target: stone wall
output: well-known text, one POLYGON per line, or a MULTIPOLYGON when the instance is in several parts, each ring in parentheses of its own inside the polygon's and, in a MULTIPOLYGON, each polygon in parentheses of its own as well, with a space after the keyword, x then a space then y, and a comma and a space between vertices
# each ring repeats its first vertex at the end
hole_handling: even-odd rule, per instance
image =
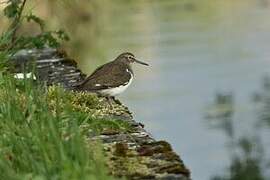
MULTIPOLYGON (((129 123, 133 128, 125 132, 108 129, 103 130, 100 135, 89 136, 89 141, 98 140, 102 142, 106 159, 106 163, 112 176, 119 177, 126 177, 129 179, 173 179, 186 180, 190 179, 190 173, 183 163, 180 157, 173 150, 170 144, 165 141, 157 141, 144 129, 144 125, 134 120, 131 112, 119 100, 115 100, 112 105, 114 110, 107 108, 103 114, 108 119, 120 119, 129 123)), ((48 85, 58 84, 68 90, 72 90, 75 85, 86 77, 77 67, 76 62, 68 57, 65 52, 54 49, 47 48, 40 50, 22 50, 20 51, 12 57, 12 65, 10 71, 15 74, 21 73, 22 74, 34 73, 35 78, 39 80, 39 82, 44 82, 48 85)), ((100 97, 101 101, 106 101, 105 98, 100 97)))

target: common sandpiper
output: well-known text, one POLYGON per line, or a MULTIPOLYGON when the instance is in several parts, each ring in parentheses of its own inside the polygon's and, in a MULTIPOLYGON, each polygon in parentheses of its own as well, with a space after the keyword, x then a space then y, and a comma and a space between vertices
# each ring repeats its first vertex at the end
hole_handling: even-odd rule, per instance
POLYGON ((93 92, 105 97, 110 101, 111 100, 110 98, 118 95, 124 92, 132 82, 134 75, 131 64, 132 65, 134 63, 138 63, 144 65, 149 66, 147 63, 137 60, 133 54, 128 52, 126 52, 121 54, 114 60, 99 67, 88 77, 81 83, 76 87, 80 91, 84 91, 93 92))

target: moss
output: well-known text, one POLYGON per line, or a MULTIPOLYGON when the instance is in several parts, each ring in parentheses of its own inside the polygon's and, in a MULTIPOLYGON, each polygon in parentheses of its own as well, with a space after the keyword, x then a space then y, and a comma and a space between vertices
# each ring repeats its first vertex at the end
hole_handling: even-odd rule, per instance
POLYGON ((155 146, 161 146, 162 148, 161 149, 166 152, 167 151, 172 151, 172 147, 171 146, 168 142, 164 141, 155 141, 157 142, 148 143, 148 145, 155 146))
POLYGON ((126 143, 118 143, 114 145, 111 145, 112 148, 107 148, 111 150, 107 152, 108 161, 107 161, 111 174, 115 176, 124 176, 133 179, 141 179, 149 177, 150 178, 154 178, 158 172, 154 167, 160 167, 158 166, 164 167, 163 171, 166 171, 165 167, 167 167, 168 162, 163 160, 153 159, 152 157, 146 156, 138 156, 137 150, 133 149, 129 149, 126 143))
POLYGON ((107 162, 110 172, 111 175, 119 177, 137 177, 139 176, 144 177, 149 175, 149 176, 153 175, 154 172, 149 169, 147 165, 149 159, 148 157, 144 157, 138 156, 137 155, 136 151, 133 149, 129 149, 129 147, 127 143, 120 142, 122 143, 118 143, 114 144, 114 143, 107 144, 107 148, 105 148, 109 151, 106 151, 107 162))
POLYGON ((168 173, 179 174, 183 174, 187 176, 191 175, 190 174, 189 170, 184 167, 183 165, 179 164, 170 164, 168 165, 168 164, 160 167, 160 169, 159 167, 157 171, 160 173, 168 173))
POLYGON ((108 165, 112 175, 117 176, 124 176, 129 177, 139 175, 143 177, 148 175, 152 175, 153 173, 147 166, 143 161, 144 161, 144 158, 140 157, 122 157, 118 156, 112 161, 108 161, 108 165))
MULTIPOLYGON (((153 159, 153 157, 147 156, 127 156, 129 155, 123 156, 115 155, 117 154, 110 152, 107 155, 107 157, 110 157, 107 162, 108 165, 110 170, 110 173, 115 176, 123 176, 134 179, 154 178, 160 174, 172 173, 175 174, 183 174, 189 176, 189 171, 178 161, 174 163, 170 161, 158 159, 153 159)), ((121 144, 117 145, 117 146, 121 147, 121 151, 125 151, 126 154, 132 154, 136 153, 136 151, 129 149, 124 148, 121 144)), ((119 152, 119 154, 123 155, 123 152, 119 152)))
POLYGON ((153 154, 160 153, 164 153, 171 152, 172 150, 171 146, 168 142, 164 141, 156 141, 156 142, 144 144, 139 148, 137 150, 138 154, 142 156, 152 156, 153 154))
POLYGON ((125 143, 123 143, 119 142, 121 143, 116 143, 115 146, 114 155, 117 156, 126 156, 127 154, 128 149, 128 145, 125 143))
POLYGON ((181 160, 179 156, 175 153, 173 151, 170 151, 162 153, 159 157, 161 159, 169 161, 176 161, 180 162, 181 160))
POLYGON ((108 136, 112 135, 115 135, 120 133, 120 131, 112 128, 104 128, 101 133, 101 135, 110 135, 108 136))
MULTIPOLYGON (((70 103, 71 106, 74 111, 78 111, 84 113, 88 113, 88 115, 94 118, 102 118, 111 119, 116 117, 117 118, 132 118, 131 114, 126 107, 116 102, 112 103, 112 107, 111 107, 106 99, 107 98, 99 97, 94 93, 82 92, 78 92, 66 91, 60 90, 63 98, 70 103)), ((59 91, 59 87, 55 86, 52 86, 48 88, 48 99, 54 109, 55 106, 57 102, 59 106, 63 106, 63 100, 56 99, 58 96, 59 91)))

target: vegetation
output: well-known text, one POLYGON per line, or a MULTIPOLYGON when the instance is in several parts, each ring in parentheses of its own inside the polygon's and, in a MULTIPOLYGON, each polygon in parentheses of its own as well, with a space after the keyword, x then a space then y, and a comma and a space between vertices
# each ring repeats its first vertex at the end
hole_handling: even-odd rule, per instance
POLYGON ((107 175, 108 173, 105 166, 102 149, 99 142, 89 141, 90 137, 99 134, 105 130, 127 131, 130 126, 122 121, 110 119, 105 119, 106 104, 94 95, 79 93, 67 92, 59 87, 47 87, 39 83, 34 82, 33 77, 28 79, 19 80, 14 78, 8 71, 10 58, 17 50, 25 48, 59 47, 61 40, 68 40, 67 36, 62 30, 56 31, 46 31, 44 21, 31 13, 25 15, 23 11, 27 2, 26 0, 10 0, 5 2, 6 6, 4 10, 4 14, 11 22, 9 28, 0 35, 0 173, 0 179, 94 179, 113 179, 107 175), (18 35, 17 30, 23 23, 32 21, 40 26, 41 33, 32 36, 18 35))
POLYGON ((33 88, 32 80, 24 80, 22 83, 10 77, 5 77, 1 79, 0 96, 1 101, 0 106, 0 168, 1 170, 0 179, 108 179, 104 165, 100 148, 97 146, 97 142, 87 142, 87 136, 90 132, 94 131, 98 132, 104 121, 101 120, 97 129, 97 120, 89 117, 87 113, 78 112, 73 110, 72 105, 65 96, 65 93, 59 88, 55 88, 51 90, 46 90, 43 86, 33 88), (88 124, 88 129, 80 128, 88 124))
POLYGON ((269 144, 261 138, 264 130, 269 131, 270 120, 269 111, 270 103, 269 99, 270 81, 268 77, 265 77, 263 84, 263 91, 255 94, 253 98, 256 107, 259 107, 257 113, 259 114, 258 119, 254 119, 252 123, 246 121, 247 124, 250 123, 251 127, 249 127, 248 134, 242 134, 239 138, 239 133, 235 125, 236 121, 234 118, 234 113, 235 109, 234 103, 234 99, 232 94, 217 94, 213 105, 211 109, 208 114, 209 125, 214 128, 222 130, 228 139, 228 147, 230 158, 230 164, 223 174, 219 175, 216 175, 211 178, 213 180, 244 180, 248 179, 253 180, 262 180, 269 179, 269 164, 270 160, 267 158, 266 149, 269 144))
POLYGON ((31 12, 27 14, 23 14, 27 0, 9 0, 5 2, 6 6, 3 11, 5 16, 10 20, 10 24, 7 30, 2 33, 1 39, 0 50, 4 50, 8 51, 13 50, 14 51, 24 48, 41 48, 45 46, 56 47, 60 46, 60 40, 68 40, 69 38, 66 33, 62 30, 52 31, 45 31, 45 24, 44 20, 36 16, 31 12), (27 22, 33 22, 40 27, 40 31, 38 34, 33 36, 29 36, 23 35, 17 36, 17 33, 22 24, 27 22))

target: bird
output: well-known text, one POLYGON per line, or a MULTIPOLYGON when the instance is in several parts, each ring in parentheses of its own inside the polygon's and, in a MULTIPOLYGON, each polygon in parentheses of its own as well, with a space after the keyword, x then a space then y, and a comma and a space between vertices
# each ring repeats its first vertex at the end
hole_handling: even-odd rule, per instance
POLYGON ((93 73, 80 83, 77 85, 76 89, 80 91, 92 92, 96 93, 101 96, 106 97, 109 101, 116 96, 124 92, 130 85, 134 77, 134 74, 132 68, 132 64, 136 63, 141 64, 146 66, 150 66, 147 63, 137 60, 133 54, 129 52, 125 52, 116 57, 113 61, 107 63, 97 68, 93 73))

